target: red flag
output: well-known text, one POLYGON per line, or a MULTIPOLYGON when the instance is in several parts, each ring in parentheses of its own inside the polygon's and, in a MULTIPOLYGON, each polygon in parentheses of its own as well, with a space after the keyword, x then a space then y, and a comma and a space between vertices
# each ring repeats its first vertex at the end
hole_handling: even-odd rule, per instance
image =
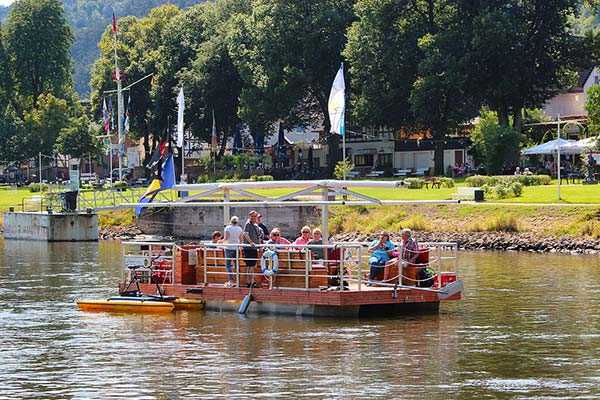
POLYGON ((112 31, 113 33, 117 33, 118 29, 117 24, 117 20, 115 15, 113 12, 112 19, 112 31))

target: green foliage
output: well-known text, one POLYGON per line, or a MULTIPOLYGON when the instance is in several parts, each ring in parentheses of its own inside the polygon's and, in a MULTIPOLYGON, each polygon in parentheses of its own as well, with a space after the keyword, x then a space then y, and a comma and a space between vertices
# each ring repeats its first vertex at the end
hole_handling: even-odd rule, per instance
POLYGON ((588 117, 589 125, 590 130, 596 134, 600 134, 600 85, 592 85, 587 92, 587 99, 585 107, 588 113, 588 117))
POLYGON ((127 182, 123 181, 115 181, 112 186, 113 189, 119 189, 121 190, 129 188, 127 182))
POLYGON ((70 49, 73 42, 73 34, 65 17, 62 3, 58 0, 21 0, 14 3, 4 27, 4 33, 7 53, 15 66, 13 73, 15 78, 18 95, 25 104, 34 104, 42 93, 49 93, 62 99, 70 93, 72 82, 70 49))
POLYGON ((447 188, 451 188, 455 187, 455 183, 453 179, 452 178, 444 177, 439 177, 441 178, 436 178, 441 184, 441 186, 447 188))
POLYGON ((502 172, 503 168, 511 166, 516 163, 518 157, 519 145, 521 138, 521 134, 514 129, 508 126, 500 125, 495 112, 482 111, 480 120, 473 130, 471 136, 473 143, 473 150, 476 160, 484 165, 488 173, 497 173, 502 172))
POLYGON ((272 181, 274 180, 273 176, 269 175, 263 175, 259 176, 255 175, 253 175, 250 177, 250 181, 263 182, 268 181, 272 181))
POLYGON ((350 161, 349 157, 348 159, 337 162, 334 171, 334 176, 337 180, 341 180, 348 176, 348 175, 354 168, 354 164, 350 161))
POLYGON ((482 188, 485 192, 487 196, 492 198, 499 199, 504 199, 518 197, 522 196, 523 189, 523 185, 516 181, 511 182, 509 181, 500 181, 492 185, 483 185, 482 188))
POLYGON ((425 184, 425 180, 421 178, 407 178, 403 181, 405 186, 409 189, 419 189, 423 188, 425 184))
POLYGON ((44 183, 30 183, 28 187, 30 192, 35 193, 40 192, 44 192, 48 191, 48 185, 44 183))
POLYGON ((40 95, 34 108, 26 112, 24 117, 25 135, 24 141, 28 143, 23 154, 26 157, 35 157, 40 153, 50 155, 61 130, 65 128, 69 125, 69 116, 71 111, 66 100, 57 98, 50 93, 40 95))
POLYGON ((487 176, 475 175, 465 179, 466 186, 472 187, 493 186, 499 183, 510 184, 514 182, 518 182, 523 186, 531 186, 548 185, 551 181, 551 177, 547 175, 519 175, 487 176))
POLYGON ((96 137, 100 131, 100 127, 91 123, 87 116, 73 117, 69 122, 69 127, 62 129, 56 142, 55 150, 61 154, 68 155, 75 158, 80 158, 99 155, 102 153, 102 146, 96 137))

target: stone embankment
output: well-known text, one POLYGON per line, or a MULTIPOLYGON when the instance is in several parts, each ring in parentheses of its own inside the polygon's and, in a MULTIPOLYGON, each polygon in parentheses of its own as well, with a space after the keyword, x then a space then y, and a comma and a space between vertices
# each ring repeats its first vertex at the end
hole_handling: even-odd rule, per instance
POLYGON ((136 226, 113 226, 109 227, 100 229, 99 234, 99 240, 131 240, 142 234, 142 231, 136 226))
MULTIPOLYGON (((542 237, 529 233, 481 232, 458 232, 454 233, 448 232, 415 232, 415 238, 420 242, 454 242, 458 244, 460 249, 471 250, 523 251, 546 253, 594 254, 600 254, 600 239, 596 240, 582 237, 567 236, 561 237, 542 237)), ((367 241, 376 238, 370 235, 355 232, 336 235, 334 240, 341 241, 367 241)), ((396 235, 392 235, 392 240, 396 241, 401 239, 396 235)))

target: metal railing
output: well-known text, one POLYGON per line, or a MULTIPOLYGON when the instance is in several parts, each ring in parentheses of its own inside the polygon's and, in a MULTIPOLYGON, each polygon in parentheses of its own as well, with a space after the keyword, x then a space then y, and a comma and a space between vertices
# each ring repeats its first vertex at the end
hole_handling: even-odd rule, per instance
MULTIPOLYGON (((131 266, 138 266, 137 271, 145 271, 146 283, 174 284, 175 259, 186 253, 188 262, 196 270, 196 284, 231 284, 239 287, 245 282, 251 284, 259 277, 265 277, 268 288, 316 290, 333 289, 341 290, 345 288, 361 291, 365 283, 378 287, 392 287, 417 286, 424 281, 432 281, 434 287, 442 288, 442 272, 456 272, 458 265, 458 244, 446 242, 431 242, 419 244, 428 254, 429 258, 427 262, 421 264, 400 259, 391 265, 379 266, 379 268, 397 268, 395 275, 387 279, 370 281, 365 277, 370 268, 368 247, 370 243, 358 242, 343 242, 326 245, 301 245, 265 244, 253 246, 204 242, 186 245, 181 245, 171 242, 124 242, 124 248, 138 247, 138 253, 124 252, 125 264, 131 272, 131 266), (408 267, 417 268, 430 268, 436 273, 432 278, 422 279, 411 277, 404 274, 408 267), (263 257, 267 249, 277 254, 278 268, 274 272, 273 260, 263 257), (304 280, 302 286, 284 286, 286 279, 304 280), (256 249, 257 256, 248 256, 246 249, 256 249), (227 257, 226 250, 235 250, 235 257, 227 257), (326 257, 320 258, 314 256, 320 249, 326 257), (241 268, 242 261, 251 263, 251 267, 241 268), (264 264, 270 272, 266 273, 261 269, 264 264), (316 283, 326 281, 326 285, 316 285, 316 283), (225 267, 229 261, 231 272, 225 267)), ((403 248, 398 246, 399 254, 403 254, 403 248)))
MULTIPOLYGON (((78 209, 83 210, 89 208, 96 210, 109 209, 117 208, 121 205, 126 204, 138 203, 139 199, 145 193, 146 188, 122 190, 118 189, 94 190, 83 190, 78 193, 78 209)), ((176 200, 176 192, 172 190, 166 190, 158 192, 153 201, 166 201, 170 202, 176 200)))

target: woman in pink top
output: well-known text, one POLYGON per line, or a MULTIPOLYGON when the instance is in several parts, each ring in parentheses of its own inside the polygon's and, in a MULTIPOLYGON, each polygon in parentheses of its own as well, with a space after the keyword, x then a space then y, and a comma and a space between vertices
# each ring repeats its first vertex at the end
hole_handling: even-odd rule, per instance
POLYGON ((310 226, 304 226, 301 230, 301 236, 300 236, 292 243, 295 245, 307 245, 312 239, 310 226))
POLYGON ((268 244, 274 244, 287 245, 291 244, 291 242, 281 235, 281 231, 277 228, 275 228, 271 231, 270 236, 270 240, 265 243, 268 244))

